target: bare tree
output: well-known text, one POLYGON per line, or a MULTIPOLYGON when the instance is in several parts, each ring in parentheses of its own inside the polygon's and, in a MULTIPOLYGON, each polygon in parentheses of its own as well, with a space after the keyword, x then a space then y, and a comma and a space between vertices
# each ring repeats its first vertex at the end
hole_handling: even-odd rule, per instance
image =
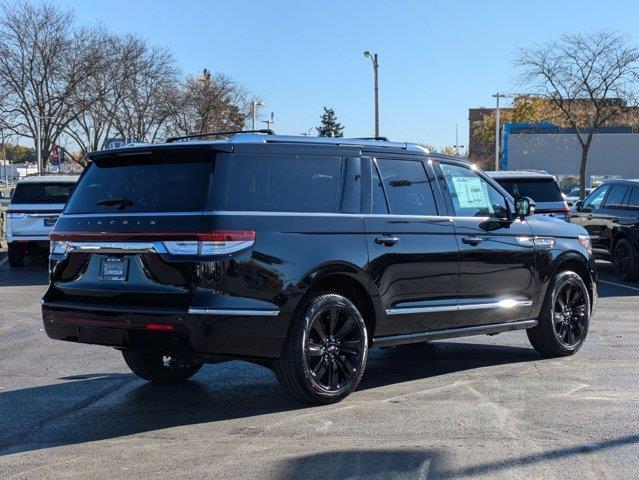
POLYGON ((53 147, 64 130, 77 116, 88 103, 82 104, 72 101, 86 78, 101 66, 100 52, 94 30, 76 27, 73 13, 49 4, 19 3, 3 3, 0 10, 0 91, 8 92, 1 107, 5 121, 16 134, 33 138, 37 147, 36 136, 39 122, 43 164, 47 161, 53 147))
POLYGON ((632 100, 638 76, 639 50, 627 37, 610 31, 601 31, 596 33, 563 35, 558 41, 520 50, 515 62, 523 71, 521 79, 528 90, 549 100, 561 113, 568 125, 573 128, 582 150, 580 168, 580 197, 584 198, 588 154, 594 135, 599 128, 614 121, 627 111, 627 106, 632 100))
POLYGON ((173 112, 173 94, 178 88, 178 71, 174 57, 168 50, 155 46, 149 46, 145 41, 130 35, 123 39, 121 58, 119 59, 121 76, 117 82, 118 88, 112 91, 108 98, 108 112, 111 117, 115 131, 124 138, 140 141, 153 142, 162 134, 166 121, 173 112))
POLYGON ((232 78, 220 73, 212 74, 205 68, 201 75, 189 75, 173 97, 173 108, 167 127, 167 134, 176 136, 217 131, 224 131, 242 129, 252 113, 252 100, 245 88, 232 78))

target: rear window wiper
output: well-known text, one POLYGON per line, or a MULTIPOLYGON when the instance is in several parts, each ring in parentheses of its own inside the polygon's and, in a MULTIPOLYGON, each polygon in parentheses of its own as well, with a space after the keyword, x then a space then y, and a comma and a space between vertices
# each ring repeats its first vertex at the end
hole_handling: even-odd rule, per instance
POLYGON ((121 197, 119 198, 112 198, 100 200, 96 202, 96 205, 103 206, 118 206, 119 211, 125 208, 133 205, 132 201, 125 197, 121 197))

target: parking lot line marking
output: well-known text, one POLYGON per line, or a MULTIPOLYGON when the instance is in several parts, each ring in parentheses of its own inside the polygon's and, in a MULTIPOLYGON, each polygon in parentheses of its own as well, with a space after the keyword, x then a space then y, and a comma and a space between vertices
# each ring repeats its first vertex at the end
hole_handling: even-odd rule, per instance
POLYGON ((618 283, 603 280, 599 280, 600 283, 603 283, 620 287, 622 287, 633 290, 638 291, 639 291, 639 288, 626 285, 618 283))
POLYGON ((0 267, 2 266, 8 261, 8 257, 3 258, 5 259, 0 260, 0 267))

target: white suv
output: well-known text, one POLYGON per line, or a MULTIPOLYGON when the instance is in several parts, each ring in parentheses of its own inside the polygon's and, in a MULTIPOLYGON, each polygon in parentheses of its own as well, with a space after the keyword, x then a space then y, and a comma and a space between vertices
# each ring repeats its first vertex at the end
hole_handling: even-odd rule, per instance
POLYGON ((55 175, 37 175, 27 177, 19 181, 16 186, 7 210, 6 232, 7 238, 9 264, 13 267, 23 266, 24 257, 28 254, 48 251, 49 245, 49 234, 63 209, 70 193, 79 176, 55 175))

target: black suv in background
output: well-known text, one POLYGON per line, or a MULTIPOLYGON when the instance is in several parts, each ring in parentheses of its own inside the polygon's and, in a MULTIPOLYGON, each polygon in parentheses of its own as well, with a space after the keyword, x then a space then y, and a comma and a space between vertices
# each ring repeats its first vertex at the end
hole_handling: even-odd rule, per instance
POLYGON ((620 279, 625 280, 639 280, 639 180, 613 180, 605 183, 594 190, 582 201, 576 202, 571 222, 581 225, 589 232, 595 253, 611 260, 620 279))
POLYGON ((337 402, 355 389, 364 372, 368 348, 525 329, 534 348, 548 356, 572 355, 583 345, 596 296, 595 270, 588 236, 583 228, 548 217, 530 215, 532 201, 523 197, 514 201, 497 183, 465 161, 429 153, 411 144, 353 139, 328 139, 243 133, 222 141, 178 141, 90 153, 90 161, 51 236, 50 285, 42 303, 45 332, 54 339, 113 346, 121 351, 127 364, 139 377, 159 383, 189 379, 204 363, 239 358, 272 367, 285 390, 304 403, 337 402))

